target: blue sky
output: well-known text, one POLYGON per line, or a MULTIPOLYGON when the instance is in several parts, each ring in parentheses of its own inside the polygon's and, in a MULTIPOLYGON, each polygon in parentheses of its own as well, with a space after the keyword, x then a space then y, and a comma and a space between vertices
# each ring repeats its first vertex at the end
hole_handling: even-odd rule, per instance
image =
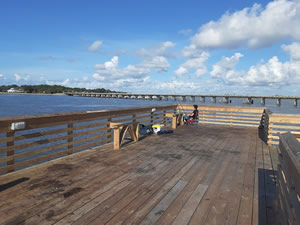
POLYGON ((73 87, 98 88, 108 88, 112 90, 145 93, 184 93, 207 94, 259 94, 300 95, 300 0, 255 1, 217 1, 181 0, 123 1, 59 0, 30 1, 0 0, 0 84, 56 84, 73 87))

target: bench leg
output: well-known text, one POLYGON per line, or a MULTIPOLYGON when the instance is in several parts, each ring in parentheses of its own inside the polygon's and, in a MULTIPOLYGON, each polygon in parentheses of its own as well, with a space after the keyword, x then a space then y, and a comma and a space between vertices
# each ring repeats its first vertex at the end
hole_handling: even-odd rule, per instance
POLYGON ((118 150, 119 148, 120 150, 120 129, 118 128, 114 128, 114 149, 118 150))
POLYGON ((129 127, 128 131, 130 135, 134 142, 137 142, 139 139, 139 128, 138 124, 135 124, 131 127, 129 127))
POLYGON ((183 114, 180 114, 178 117, 179 122, 180 126, 184 125, 183 116, 183 114))
POLYGON ((173 116, 172 119, 172 129, 176 129, 177 127, 177 116, 173 116))

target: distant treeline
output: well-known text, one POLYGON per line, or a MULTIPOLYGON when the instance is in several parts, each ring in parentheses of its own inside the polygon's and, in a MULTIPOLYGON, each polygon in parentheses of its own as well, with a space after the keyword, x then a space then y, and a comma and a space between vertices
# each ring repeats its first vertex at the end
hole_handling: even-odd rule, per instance
POLYGON ((22 86, 14 85, 4 85, 0 86, 0 92, 6 92, 10 89, 13 88, 15 89, 24 91, 24 93, 44 93, 51 94, 67 92, 86 92, 105 93, 111 93, 115 92, 108 89, 100 88, 94 89, 78 88, 74 88, 66 87, 58 85, 20 85, 22 86))

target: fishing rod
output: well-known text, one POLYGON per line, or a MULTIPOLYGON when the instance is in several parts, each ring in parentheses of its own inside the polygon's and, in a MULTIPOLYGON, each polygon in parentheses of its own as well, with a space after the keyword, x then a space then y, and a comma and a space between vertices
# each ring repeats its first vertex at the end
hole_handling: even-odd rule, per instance
POLYGON ((184 115, 188 115, 183 107, 180 103, 179 100, 178 102, 176 96, 177 94, 174 88, 173 89, 171 85, 169 82, 170 89, 174 92, 175 96, 175 101, 177 104, 177 106, 178 104, 180 109, 181 107, 182 112, 183 110, 184 115))

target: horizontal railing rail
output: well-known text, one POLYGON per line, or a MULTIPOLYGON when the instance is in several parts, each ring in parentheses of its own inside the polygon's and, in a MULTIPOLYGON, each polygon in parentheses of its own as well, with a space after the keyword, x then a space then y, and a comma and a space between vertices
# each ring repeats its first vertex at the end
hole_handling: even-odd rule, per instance
POLYGON ((37 164, 43 162, 97 146, 112 142, 113 138, 113 134, 112 129, 108 126, 112 122, 120 122, 124 123, 137 122, 146 125, 161 123, 167 126, 171 126, 172 118, 167 117, 166 114, 176 112, 177 105, 169 105, 167 106, 162 106, 124 109, 116 110, 88 111, 84 112, 72 113, 52 114, 32 116, 0 118, 0 174, 1 174, 37 164))
MULTIPOLYGON (((235 127, 235 126, 242 127, 258 127, 262 124, 264 119, 263 116, 264 108, 244 107, 236 107, 214 106, 198 106, 199 115, 198 118, 198 123, 204 125, 209 124, 226 126, 235 127)), ((194 109, 193 105, 180 105, 178 108, 179 111, 185 114, 191 114, 194 109)))
MULTIPOLYGON (((174 114, 190 114, 194 109, 193 105, 168 105, 162 106, 110 110, 90 111, 72 113, 49 114, 18 117, 12 117, 0 118, 0 174, 10 172, 77 152, 109 143, 113 141, 113 133, 110 127, 110 122, 119 123, 138 123, 146 125, 161 124, 168 126, 176 127, 176 120, 182 117, 174 114)), ((264 108, 246 107, 210 106, 198 106, 199 116, 197 122, 202 125, 214 125, 234 127, 238 127, 261 128, 259 132, 264 134, 262 138, 270 145, 275 144, 279 145, 279 134, 290 131, 299 139, 300 137, 300 116, 294 115, 288 115, 274 114, 269 110, 264 108)))
POLYGON ((269 118, 268 121, 268 145, 274 145, 272 144, 278 145, 279 143, 279 135, 283 133, 290 132, 294 135, 295 135, 298 140, 300 140, 300 115, 280 114, 267 113, 269 118))
POLYGON ((280 150, 279 159, 280 164, 278 166, 278 189, 279 197, 281 204, 280 204, 282 211, 282 224, 300 224, 300 144, 292 134, 289 132, 284 134, 280 134, 279 147, 280 150))

